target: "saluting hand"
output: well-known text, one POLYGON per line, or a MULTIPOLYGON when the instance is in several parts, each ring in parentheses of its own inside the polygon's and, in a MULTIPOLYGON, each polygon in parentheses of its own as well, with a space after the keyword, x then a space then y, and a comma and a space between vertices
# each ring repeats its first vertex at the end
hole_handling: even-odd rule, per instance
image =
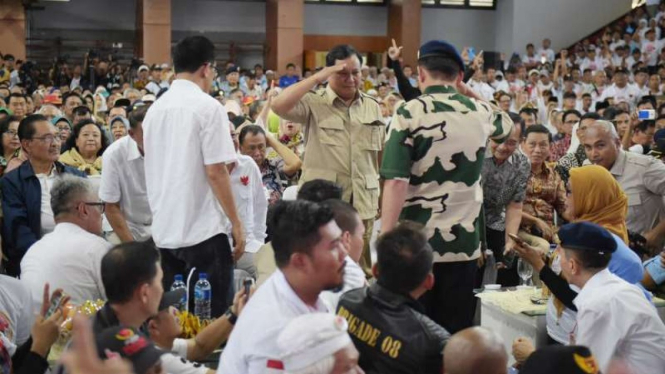
POLYGON ((345 69, 347 65, 345 61, 339 61, 335 65, 326 67, 315 74, 314 76, 319 83, 321 84, 327 81, 329 77, 336 73, 340 72, 345 69))

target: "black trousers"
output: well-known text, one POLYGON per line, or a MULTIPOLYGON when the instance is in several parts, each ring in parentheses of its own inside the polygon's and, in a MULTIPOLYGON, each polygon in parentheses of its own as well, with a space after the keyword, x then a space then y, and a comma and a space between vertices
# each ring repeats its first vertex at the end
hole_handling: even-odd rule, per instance
POLYGON ((472 326, 476 299, 473 292, 475 278, 477 270, 477 261, 443 263, 435 263, 432 268, 435 279, 434 287, 420 298, 421 303, 425 306, 428 316, 435 322, 446 329, 449 333, 453 334, 461 330, 472 326))
MULTIPOLYGON (((486 228, 486 233, 487 247, 492 250, 495 259, 497 264, 504 261, 503 252, 505 248, 505 231, 499 231, 488 228, 486 228)), ((511 267, 504 269, 499 269, 497 273, 497 283, 504 287, 514 287, 520 284, 520 279, 517 270, 517 259, 515 258, 511 267)))
POLYGON ((164 273, 163 284, 164 290, 168 291, 172 285, 175 274, 182 274, 185 282, 192 268, 196 268, 188 290, 189 300, 189 311, 194 312, 194 289, 199 273, 206 273, 208 281, 211 285, 211 317, 216 318, 222 315, 227 309, 230 304, 228 300, 233 277, 233 259, 230 245, 227 235, 219 234, 193 246, 176 249, 166 249, 160 248, 162 269, 164 273))

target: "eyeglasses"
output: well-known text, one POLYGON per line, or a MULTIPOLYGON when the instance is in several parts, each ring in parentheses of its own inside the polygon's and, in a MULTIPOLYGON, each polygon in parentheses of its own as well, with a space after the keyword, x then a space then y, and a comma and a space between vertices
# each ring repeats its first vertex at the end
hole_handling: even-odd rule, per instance
POLYGON ((56 141, 59 142, 61 141, 60 134, 61 133, 56 133, 58 134, 49 134, 39 137, 34 137, 31 139, 36 140, 40 140, 49 145, 56 141))
POLYGON ((84 205, 91 206, 99 207, 100 209, 101 214, 104 214, 105 212, 105 203, 103 202, 83 202, 84 205))
POLYGON ((18 132, 16 131, 10 130, 8 130, 3 133, 11 136, 9 137, 13 137, 11 138, 18 136, 18 132))

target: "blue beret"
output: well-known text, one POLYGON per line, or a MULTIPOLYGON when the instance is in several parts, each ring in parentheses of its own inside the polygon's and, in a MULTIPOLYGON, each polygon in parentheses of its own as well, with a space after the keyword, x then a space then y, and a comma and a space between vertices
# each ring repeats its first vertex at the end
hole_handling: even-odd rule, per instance
POLYGON ((580 222, 565 225, 561 227, 558 233, 561 247, 568 249, 595 252, 601 254, 608 252, 612 253, 616 251, 617 247, 616 241, 610 232, 602 227, 593 223, 587 222, 580 222))
POLYGON ((418 55, 418 59, 435 56, 440 56, 452 58, 459 66, 462 72, 465 68, 464 63, 460 55, 456 49, 453 45, 445 41, 437 40, 433 40, 424 44, 420 47, 418 55))

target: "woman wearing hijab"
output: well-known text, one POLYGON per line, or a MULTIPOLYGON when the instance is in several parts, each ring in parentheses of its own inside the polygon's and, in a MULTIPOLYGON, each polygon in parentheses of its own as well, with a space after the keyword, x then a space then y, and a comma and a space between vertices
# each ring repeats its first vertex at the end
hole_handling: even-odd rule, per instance
MULTIPOLYGON (((608 267, 612 273, 632 284, 639 284, 643 277, 643 269, 639 256, 628 247, 628 234, 625 221, 627 215, 628 201, 627 197, 616 180, 604 167, 594 165, 571 169, 567 190, 566 212, 573 222, 591 222, 599 225, 611 232, 617 244, 617 249, 613 254, 608 267)), ((515 248, 520 257, 533 266, 534 270, 539 272, 541 280, 546 284, 553 294, 548 303, 547 316, 547 328, 549 337, 556 343, 569 345, 571 335, 575 333, 576 323, 576 308, 573 302, 579 290, 557 274, 561 271, 558 257, 553 258, 551 267, 547 265, 537 250, 518 242, 515 248)))

